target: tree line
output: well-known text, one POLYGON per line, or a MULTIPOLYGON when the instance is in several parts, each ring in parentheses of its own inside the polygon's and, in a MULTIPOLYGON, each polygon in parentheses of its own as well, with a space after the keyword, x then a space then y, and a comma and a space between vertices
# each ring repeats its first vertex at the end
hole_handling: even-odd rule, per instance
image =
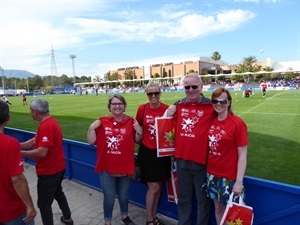
POLYGON ((54 90, 52 89, 57 89, 62 88, 68 86, 73 86, 75 81, 75 83, 79 83, 90 82, 91 80, 91 76, 87 77, 87 76, 76 77, 78 76, 72 77, 68 77, 68 76, 64 74, 60 76, 53 76, 49 75, 47 76, 43 76, 35 75, 34 77, 24 78, 14 77, 10 77, 2 76, 5 89, 23 89, 28 90, 29 88, 29 92, 31 92, 35 90, 45 90, 46 92, 50 92, 54 90))
MULTIPOLYGON (((42 76, 36 75, 33 77, 26 78, 12 77, 9 78, 5 76, 2 77, 5 89, 25 89, 31 92, 35 90, 44 90, 49 93, 55 89, 63 88, 67 86, 72 86, 76 83, 95 82, 107 82, 99 85, 102 86, 106 85, 113 86, 117 86, 121 84, 120 82, 117 83, 113 81, 121 80, 121 76, 116 72, 112 72, 108 71, 102 78, 100 75, 94 77, 92 81, 91 76, 69 77, 64 74, 60 76, 42 76), (108 82, 112 80, 112 83, 108 82)), ((264 67, 256 62, 257 60, 255 56, 250 56, 243 58, 242 62, 236 66, 235 71, 237 73, 247 73, 247 75, 234 75, 229 78, 233 81, 240 82, 257 82, 262 79, 266 81, 274 79, 278 79, 282 78, 280 74, 276 73, 256 73, 263 71, 272 72, 274 68, 268 67, 264 67)), ((124 71, 124 76, 126 80, 135 80, 134 82, 128 81, 122 83, 126 86, 141 86, 147 83, 147 81, 139 81, 134 71, 129 69, 124 71)), ((214 51, 211 57, 215 64, 215 74, 218 75, 217 67, 218 63, 217 61, 221 60, 220 52, 214 51)), ((202 78, 204 82, 212 82, 212 79, 219 81, 225 81, 226 77, 224 76, 218 76, 215 78, 210 77, 202 78)), ((284 74, 284 79, 289 80, 296 78, 298 74, 293 72, 288 72, 284 74)), ((171 85, 175 82, 171 77, 169 80, 160 81, 170 85, 171 85)), ((165 71, 163 71, 162 77, 170 77, 172 76, 165 71)), ((151 78, 157 78, 161 76, 156 73, 151 75, 151 78)), ((204 69, 202 75, 208 74, 208 71, 204 69)), ((189 73, 196 72, 192 70, 187 72, 189 73)), ((93 84, 84 86, 93 86, 93 84)), ((290 68, 291 71, 294 68, 290 68)))

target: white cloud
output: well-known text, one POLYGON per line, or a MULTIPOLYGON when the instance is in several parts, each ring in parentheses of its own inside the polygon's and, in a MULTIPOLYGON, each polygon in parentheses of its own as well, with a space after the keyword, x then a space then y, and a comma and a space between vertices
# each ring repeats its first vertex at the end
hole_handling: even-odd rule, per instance
MULTIPOLYGON (((162 18, 157 18, 152 20, 148 19, 148 21, 138 21, 140 20, 133 21, 129 19, 125 21, 112 21, 103 19, 67 18, 66 23, 77 29, 77 35, 83 34, 87 36, 100 35, 104 35, 109 37, 113 37, 115 41, 135 41, 139 40, 154 41, 155 39, 166 38, 174 38, 184 40, 208 35, 212 32, 217 32, 221 33, 227 31, 237 28, 245 22, 254 18, 255 14, 249 11, 239 9, 237 10, 229 10, 220 12, 219 14, 208 16, 193 12, 175 12, 171 18, 161 14, 162 18)), ((165 12, 166 14, 170 15, 169 13, 165 12)))
MULTIPOLYGON (((50 66, 50 51, 52 43, 57 52, 68 52, 73 54, 74 49, 84 49, 92 46, 96 47, 108 43, 115 43, 127 41, 140 41, 152 42, 163 39, 166 40, 170 39, 174 41, 186 41, 190 39, 199 38, 216 33, 222 33, 236 29, 255 17, 255 14, 249 11, 240 9, 230 10, 224 10, 218 13, 206 15, 194 10, 190 7, 187 9, 188 4, 168 4, 152 10, 147 10, 147 7, 138 10, 130 7, 114 7, 110 1, 8 1, 1 2, 1 29, 0 64, 6 68, 22 68, 42 74, 48 73, 50 66)), ((70 72, 70 68, 59 68, 62 73, 70 72)), ((85 61, 81 63, 88 65, 85 61)))

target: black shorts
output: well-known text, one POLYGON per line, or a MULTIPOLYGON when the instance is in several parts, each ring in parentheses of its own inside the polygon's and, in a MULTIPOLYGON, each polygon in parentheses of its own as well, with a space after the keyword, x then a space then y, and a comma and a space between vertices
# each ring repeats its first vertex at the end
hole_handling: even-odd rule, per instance
POLYGON ((157 157, 157 150, 147 148, 145 145, 141 144, 138 154, 138 161, 140 165, 141 171, 141 182, 145 183, 148 182, 162 182, 167 180, 167 179, 171 177, 170 171, 171 169, 171 157, 167 156, 168 157, 157 157))

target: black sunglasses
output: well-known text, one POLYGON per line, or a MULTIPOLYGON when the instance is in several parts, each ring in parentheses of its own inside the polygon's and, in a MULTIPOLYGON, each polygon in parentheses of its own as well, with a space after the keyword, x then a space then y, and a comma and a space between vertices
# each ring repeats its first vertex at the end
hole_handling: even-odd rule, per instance
POLYGON ((187 91, 188 90, 191 88, 194 90, 198 88, 200 86, 194 85, 190 86, 186 86, 184 87, 187 91))
POLYGON ((150 92, 146 94, 149 96, 153 96, 153 95, 157 96, 161 93, 159 92, 150 92))
POLYGON ((225 104, 223 105, 227 104, 228 100, 227 102, 227 99, 212 99, 212 104, 216 104, 220 103, 221 104, 225 104))

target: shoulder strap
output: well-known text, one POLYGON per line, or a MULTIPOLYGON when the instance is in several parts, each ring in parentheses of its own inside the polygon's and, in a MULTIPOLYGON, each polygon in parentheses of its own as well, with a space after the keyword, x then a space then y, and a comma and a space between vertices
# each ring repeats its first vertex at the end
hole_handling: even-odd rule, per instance
POLYGON ((146 104, 144 104, 144 106, 142 118, 142 126, 144 121, 144 117, 146 106, 146 104))

